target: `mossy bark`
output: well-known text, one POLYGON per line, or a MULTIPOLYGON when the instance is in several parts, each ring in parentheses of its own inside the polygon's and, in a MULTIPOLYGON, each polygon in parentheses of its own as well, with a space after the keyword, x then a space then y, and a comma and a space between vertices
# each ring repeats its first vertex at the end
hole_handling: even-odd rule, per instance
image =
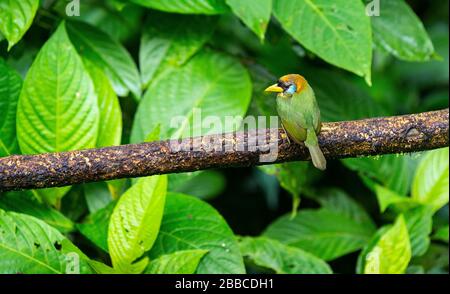
MULTIPOLYGON (((216 135, 185 139, 179 142, 171 141, 162 141, 85 150, 34 155, 17 155, 0 158, 0 191, 54 187, 89 182, 172 173, 186 172, 214 168, 220 168, 259 165, 269 163, 260 161, 261 150, 268 150, 278 145, 278 155, 275 162, 283 162, 299 160, 309 160, 309 153, 303 144, 289 143, 283 129, 278 130, 277 135, 272 137, 270 128, 258 132, 254 130, 232 134, 216 135), (246 148, 248 142, 262 141, 266 139, 265 143, 260 145, 258 151, 246 148), (181 151, 174 150, 173 146, 177 146, 181 151), (191 149, 195 144, 196 150, 191 149)), ((404 153, 435 149, 449 145, 449 109, 417 114, 328 123, 324 123, 319 138, 321 148, 326 158, 331 159, 398 153, 404 153)))

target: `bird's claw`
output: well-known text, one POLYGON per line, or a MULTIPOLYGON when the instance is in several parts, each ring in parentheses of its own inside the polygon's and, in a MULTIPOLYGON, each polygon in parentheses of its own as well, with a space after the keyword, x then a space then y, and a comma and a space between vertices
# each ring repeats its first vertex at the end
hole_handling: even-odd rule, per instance
POLYGON ((283 124, 282 127, 286 135, 286 136, 289 146, 291 143, 289 136, 289 135, 286 130, 283 124))

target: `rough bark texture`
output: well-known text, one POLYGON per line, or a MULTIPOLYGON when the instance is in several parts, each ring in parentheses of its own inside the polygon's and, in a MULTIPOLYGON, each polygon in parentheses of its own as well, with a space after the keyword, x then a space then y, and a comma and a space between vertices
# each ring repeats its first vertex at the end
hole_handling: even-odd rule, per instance
MULTIPOLYGON (((68 152, 33 155, 17 155, 0 158, 0 191, 62 186, 88 182, 108 180, 121 178, 193 171, 205 169, 269 164, 272 162, 261 162, 260 157, 265 151, 277 148, 278 154, 275 162, 282 162, 298 160, 309 160, 309 154, 304 145, 289 143, 283 130, 266 129, 257 131, 239 132, 234 134, 214 135, 177 141, 164 141, 68 152), (252 147, 254 142, 259 142, 256 150, 252 147)), ((449 109, 418 114, 331 123, 324 123, 319 137, 320 145, 326 158, 330 159, 420 151, 449 146, 449 109)))

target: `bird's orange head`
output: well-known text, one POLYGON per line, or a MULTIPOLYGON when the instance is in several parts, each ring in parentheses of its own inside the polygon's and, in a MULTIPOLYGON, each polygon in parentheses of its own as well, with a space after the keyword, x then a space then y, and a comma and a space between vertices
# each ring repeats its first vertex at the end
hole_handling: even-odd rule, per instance
POLYGON ((306 79, 302 76, 297 74, 289 74, 284 76, 283 76, 279 79, 277 83, 265 89, 265 92, 273 92, 287 94, 292 95, 296 93, 299 93, 306 88, 307 84, 307 83, 306 79))

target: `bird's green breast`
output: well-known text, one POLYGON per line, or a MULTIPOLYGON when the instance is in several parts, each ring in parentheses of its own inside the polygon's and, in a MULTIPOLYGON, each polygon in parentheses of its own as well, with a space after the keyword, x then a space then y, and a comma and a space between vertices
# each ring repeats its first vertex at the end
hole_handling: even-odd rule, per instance
POLYGON ((307 87, 299 93, 297 93, 289 97, 281 94, 277 96, 277 110, 286 131, 297 141, 304 141, 306 138, 306 129, 314 129, 317 133, 320 128, 320 113, 313 90, 308 84, 307 87))

